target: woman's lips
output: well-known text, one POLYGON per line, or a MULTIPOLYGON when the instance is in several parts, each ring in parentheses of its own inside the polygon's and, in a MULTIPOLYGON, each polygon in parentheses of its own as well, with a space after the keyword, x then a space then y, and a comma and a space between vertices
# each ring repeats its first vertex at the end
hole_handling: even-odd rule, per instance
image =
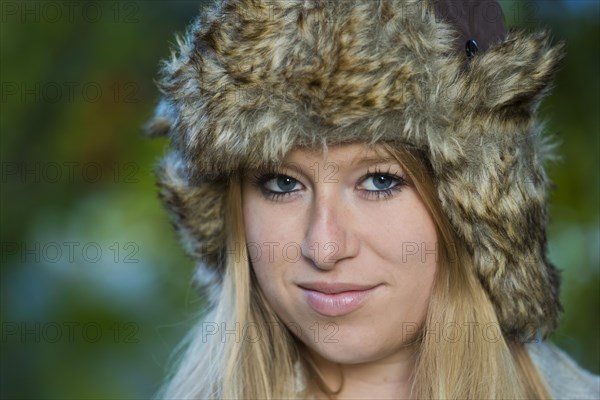
POLYGON ((379 285, 373 285, 369 286, 361 285, 336 283, 332 284, 324 283, 309 283, 298 285, 301 289, 308 304, 313 310, 322 315, 330 317, 336 317, 348 314, 359 308, 365 301, 368 297, 379 285))

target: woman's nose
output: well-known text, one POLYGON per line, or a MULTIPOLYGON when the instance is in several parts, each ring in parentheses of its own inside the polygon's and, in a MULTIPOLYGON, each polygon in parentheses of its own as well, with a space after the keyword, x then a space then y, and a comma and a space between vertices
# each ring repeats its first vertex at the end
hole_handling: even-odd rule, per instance
POLYGON ((321 196, 316 200, 312 209, 306 233, 303 240, 301 248, 303 256, 309 259, 320 269, 327 270, 333 268, 339 260, 355 257, 359 248, 359 241, 351 226, 353 219, 349 213, 348 208, 344 206, 343 201, 331 195, 321 196))

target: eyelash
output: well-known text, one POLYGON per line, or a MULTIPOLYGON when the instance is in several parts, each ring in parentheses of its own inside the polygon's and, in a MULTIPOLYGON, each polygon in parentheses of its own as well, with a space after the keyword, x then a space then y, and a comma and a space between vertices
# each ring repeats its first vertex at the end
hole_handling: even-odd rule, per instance
MULTIPOLYGON (((390 178, 397 183, 391 188, 380 190, 361 190, 366 198, 371 199, 388 199, 392 197, 394 191, 399 192, 408 184, 406 180, 403 176, 391 173, 391 168, 389 168, 385 171, 377 167, 374 171, 369 171, 358 180, 363 183, 366 179, 373 177, 384 176, 390 178)), ((266 189, 264 185, 269 181, 275 178, 282 177, 287 177, 301 184, 297 179, 293 177, 274 170, 268 170, 257 174, 251 177, 250 178, 251 183, 259 188, 268 199, 277 201, 296 192, 296 190, 285 192, 277 192, 266 189)))

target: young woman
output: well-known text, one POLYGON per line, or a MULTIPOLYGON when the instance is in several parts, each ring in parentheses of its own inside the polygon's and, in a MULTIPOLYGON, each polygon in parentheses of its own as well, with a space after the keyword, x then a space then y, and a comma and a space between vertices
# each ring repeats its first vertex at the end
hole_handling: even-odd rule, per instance
POLYGON ((556 327, 562 308, 559 301, 559 272, 546 257, 546 190, 549 183, 541 163, 552 154, 552 145, 544 139, 534 111, 548 89, 562 54, 562 46, 552 46, 546 33, 505 32, 501 12, 495 2, 340 1, 300 0, 289 1, 229 0, 210 5, 178 43, 178 51, 163 67, 160 88, 164 95, 147 127, 149 135, 168 135, 173 145, 157 169, 161 194, 187 250, 198 262, 196 281, 208 295, 208 311, 189 336, 183 356, 160 397, 173 398, 442 398, 447 399, 532 398, 598 398, 600 382, 545 340, 556 327))

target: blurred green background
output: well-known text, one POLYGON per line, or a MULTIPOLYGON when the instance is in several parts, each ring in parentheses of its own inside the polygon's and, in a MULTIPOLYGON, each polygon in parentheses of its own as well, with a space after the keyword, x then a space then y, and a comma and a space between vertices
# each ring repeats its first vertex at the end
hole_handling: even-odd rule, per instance
MULTIPOLYGON (((202 305, 190 283, 193 265, 184 255, 157 198, 151 169, 167 145, 164 139, 151 140, 141 137, 140 127, 151 114, 158 96, 153 80, 157 75, 159 60, 168 56, 170 47, 202 6, 202 1, 91 1, 87 2, 5 1, 1 2, 1 86, 0 112, 1 164, 1 378, 1 398, 35 399, 148 398, 155 393, 167 369, 170 354, 198 314, 202 305)), ((548 130, 560 137, 562 160, 549 166, 549 171, 557 186, 551 196, 550 258, 563 272, 562 300, 566 310, 559 329, 552 339, 588 370, 600 373, 600 276, 600 236, 599 33, 600 11, 597 1, 501 2, 509 26, 552 29, 555 38, 566 41, 568 54, 552 96, 543 103, 541 111, 548 121, 548 130)))

